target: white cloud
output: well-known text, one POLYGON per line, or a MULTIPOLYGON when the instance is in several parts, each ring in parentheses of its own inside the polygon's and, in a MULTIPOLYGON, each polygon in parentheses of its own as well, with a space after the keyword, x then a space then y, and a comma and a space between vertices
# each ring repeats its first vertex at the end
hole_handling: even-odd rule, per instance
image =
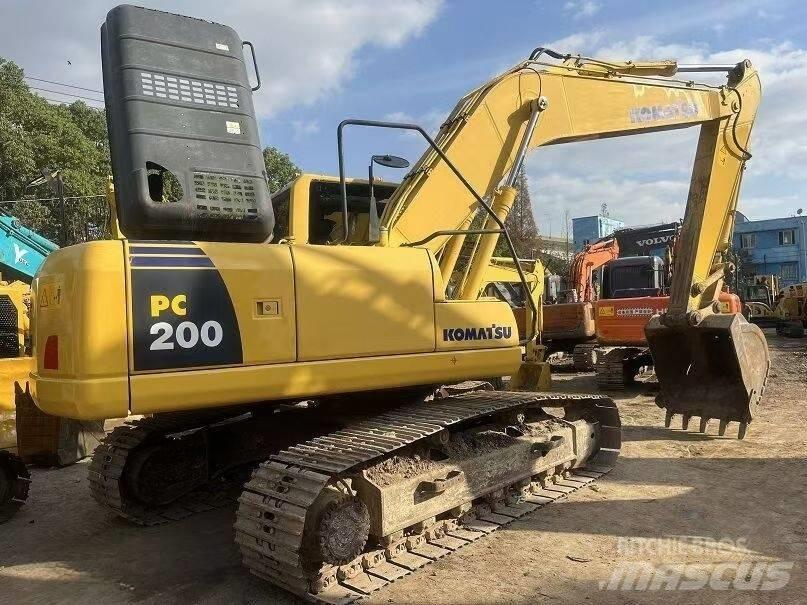
POLYGON ((544 46, 558 52, 576 54, 595 47, 605 38, 606 34, 605 30, 600 29, 598 30, 592 30, 574 33, 562 38, 544 44, 544 46))
POLYGON ((535 171, 533 165, 527 165, 530 190, 536 221, 541 224, 542 233, 549 233, 549 222, 553 223, 553 235, 559 235, 558 225, 566 209, 572 217, 598 214, 602 203, 608 204, 611 216, 633 226, 680 219, 683 215, 689 183, 688 178, 674 179, 661 179, 644 181, 626 176, 630 171, 616 172, 609 176, 601 172, 590 173, 584 170, 558 171, 535 171))
MULTIPOLYGON (((402 45, 418 34, 437 17, 443 0, 412 0, 381 5, 373 0, 248 0, 224 2, 209 0, 174 0, 167 2, 144 0, 141 4, 224 23, 233 27, 242 37, 254 43, 264 85, 255 95, 256 110, 263 116, 269 116, 292 106, 310 104, 338 92, 356 73, 358 50, 368 46, 391 48, 402 45)), ((98 28, 117 0, 98 0, 52 3, 47 10, 39 3, 26 0, 13 0, 2 7, 6 18, 0 19, 0 56, 17 61, 30 75, 100 90, 102 85, 100 64, 98 28)))
MULTIPOLYGON (((447 116, 448 112, 437 109, 431 109, 416 116, 405 112, 399 111, 388 113, 382 118, 387 121, 414 124, 423 128, 430 136, 434 137, 447 116)), ((412 136, 418 139, 422 139, 419 133, 412 131, 405 131, 403 136, 412 136)))
POLYGON ((570 0, 564 3, 563 8, 564 12, 572 14, 575 19, 590 17, 598 13, 602 6, 601 3, 591 0, 570 0))
POLYGON ((291 123, 294 139, 298 141, 319 132, 319 124, 317 120, 304 121, 302 120, 293 120, 291 123))

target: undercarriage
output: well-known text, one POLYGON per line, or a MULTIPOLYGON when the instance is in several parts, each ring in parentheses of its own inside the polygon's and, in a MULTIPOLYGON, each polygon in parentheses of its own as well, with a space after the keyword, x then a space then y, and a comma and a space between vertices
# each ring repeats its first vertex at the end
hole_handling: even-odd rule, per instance
POLYGON ((591 343, 583 343, 575 346, 573 352, 573 366, 575 371, 580 372, 586 372, 595 370, 597 363, 599 352, 598 350, 600 346, 595 342, 591 343))
POLYGON ((637 375, 645 368, 653 368, 653 359, 648 347, 620 346, 613 347, 599 346, 594 351, 596 361, 594 367, 598 389, 604 390, 620 391, 635 383, 637 375))
POLYGON ((268 413, 234 410, 226 417, 175 414, 144 419, 116 429, 97 450, 89 470, 93 497, 130 521, 146 525, 164 523, 238 500, 236 538, 249 571, 297 594, 328 602, 349 602, 458 549, 505 524, 583 486, 611 469, 619 452, 621 437, 618 411, 610 399, 599 396, 503 392, 490 390, 444 391, 433 398, 370 413, 364 405, 342 415, 343 405, 293 406, 268 413))

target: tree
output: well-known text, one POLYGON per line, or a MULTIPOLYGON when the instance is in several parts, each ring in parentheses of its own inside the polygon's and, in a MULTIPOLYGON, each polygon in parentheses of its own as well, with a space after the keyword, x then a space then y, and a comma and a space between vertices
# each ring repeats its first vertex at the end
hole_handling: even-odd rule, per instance
MULTIPOLYGON (((105 199, 106 181, 111 172, 105 111, 78 101, 69 105, 56 105, 33 93, 25 83, 23 70, 13 62, 0 58, 0 201, 26 199, 20 203, 0 205, 1 209, 14 215, 26 226, 55 242, 75 243, 108 236, 108 207, 105 199), (44 169, 61 172, 67 198, 63 226, 60 205, 57 200, 37 201, 33 198, 53 198, 53 191, 47 183, 31 189, 26 185, 41 175, 44 169)), ((288 155, 272 147, 267 147, 263 152, 270 191, 274 192, 301 173, 288 155)))
POLYGON ((263 151, 264 160, 270 192, 275 193, 288 183, 301 174, 299 167, 293 162, 288 154, 282 152, 275 147, 266 147, 263 151))
MULTIPOLYGON (((539 247, 539 236, 534 218, 529 190, 525 172, 523 166, 517 174, 514 186, 517 192, 513 206, 505 222, 509 234, 519 258, 531 258, 535 256, 539 247)), ((495 254, 501 256, 511 256, 505 237, 500 237, 495 254)))
POLYGON ((748 286, 753 284, 753 278, 755 274, 755 266, 747 250, 736 247, 732 245, 726 251, 724 255, 724 261, 728 263, 724 276, 725 282, 734 292, 744 298, 748 286))
POLYGON ((110 170, 104 110, 90 107, 79 101, 68 106, 51 104, 41 97, 32 93, 25 83, 23 71, 14 63, 0 58, 0 200, 53 197, 53 192, 47 184, 34 188, 25 188, 28 183, 40 176, 43 169, 60 170, 65 184, 65 196, 79 199, 67 200, 65 208, 65 225, 61 224, 59 201, 27 201, 2 208, 18 217, 23 224, 56 242, 63 238, 70 244, 105 235, 108 212, 104 196, 106 178, 110 170))

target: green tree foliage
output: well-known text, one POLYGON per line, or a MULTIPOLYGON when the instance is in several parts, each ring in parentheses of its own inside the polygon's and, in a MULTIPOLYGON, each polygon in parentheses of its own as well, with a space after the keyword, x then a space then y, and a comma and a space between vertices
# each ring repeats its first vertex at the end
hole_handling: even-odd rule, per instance
MULTIPOLYGON (((2 209, 20 219, 23 224, 55 242, 65 241, 70 244, 108 236, 108 207, 104 196, 107 178, 111 173, 105 112, 79 101, 68 105, 56 105, 33 93, 25 83, 23 71, 13 62, 0 58, 0 201, 22 199, 31 200, 20 203, 0 205, 2 209), (99 196, 90 198, 68 200, 65 205, 65 225, 61 225, 61 212, 58 201, 33 201, 33 198, 54 198, 52 188, 48 184, 26 189, 27 184, 39 177, 45 168, 61 171, 66 197, 99 196)), ((273 193, 300 174, 300 170, 286 154, 273 147, 267 147, 263 152, 270 189, 273 193)))
POLYGON ((288 183, 301 174, 299 167, 293 162, 288 154, 282 152, 275 147, 266 147, 263 151, 264 160, 270 192, 275 193, 288 183))
MULTIPOLYGON (((0 58, 0 200, 54 197, 49 184, 28 190, 25 185, 40 176, 42 169, 61 170, 67 197, 104 195, 106 177, 110 172, 104 110, 92 108, 81 102, 66 105, 54 105, 30 91, 23 78, 23 71, 14 63, 0 58)), ((105 233, 107 210, 105 199, 100 198, 68 200, 65 210, 65 226, 61 226, 58 202, 27 202, 5 206, 4 210, 15 215, 27 226, 56 242, 61 241, 63 229, 67 243, 81 242, 105 233)))

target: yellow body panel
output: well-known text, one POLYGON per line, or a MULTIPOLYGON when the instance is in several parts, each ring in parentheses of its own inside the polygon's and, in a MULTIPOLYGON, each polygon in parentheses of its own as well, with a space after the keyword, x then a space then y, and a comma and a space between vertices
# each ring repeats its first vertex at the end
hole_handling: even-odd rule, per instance
POLYGON ((411 248, 373 248, 342 246, 311 246, 297 245, 291 247, 295 267, 297 286, 298 337, 299 341, 298 360, 305 361, 422 352, 435 351, 434 314, 435 284, 427 250, 411 248))
POLYGON ((127 310, 123 246, 122 241, 99 241, 61 249, 47 258, 32 284, 33 353, 37 360, 32 389, 41 400, 50 402, 43 410, 56 415, 79 417, 120 417, 128 414, 127 345, 127 310), (52 335, 58 336, 58 370, 45 369, 42 361, 46 340, 52 335))
MULTIPOLYGON (((484 299, 477 301, 449 301, 436 305, 436 316, 437 320, 435 337, 438 344, 438 350, 463 350, 479 348, 481 342, 486 347, 519 347, 519 336, 513 312, 507 303, 491 299, 484 299)), ((488 373, 483 376, 493 376, 497 374, 488 373)))
POLYGON ((278 363, 295 361, 296 357, 296 317, 295 290, 292 257, 288 246, 256 246, 244 244, 200 243, 199 247, 216 260, 215 264, 229 291, 239 293, 239 297, 233 301, 240 330, 248 333, 248 338, 242 338, 244 364, 278 363), (273 305, 271 309, 264 309, 263 305, 273 305))
POLYGON ((37 305, 36 364, 32 391, 40 409, 60 416, 89 419, 171 411, 419 385, 430 385, 514 373, 521 357, 514 317, 508 305, 499 301, 444 301, 444 287, 434 255, 421 248, 396 248, 220 243, 110 241, 76 245, 51 254, 34 283, 34 299, 37 305), (44 347, 49 335, 58 337, 58 369, 44 369, 44 347))
POLYGON ((459 381, 466 379, 508 374, 518 367, 521 356, 518 346, 498 349, 372 357, 273 365, 139 375, 132 377, 133 414, 161 412, 168 409, 179 410, 218 407, 225 401, 229 404, 247 403, 269 399, 300 399, 330 394, 459 381))
POLYGON ((129 380, 124 368, 124 372, 115 377, 103 378, 68 378, 48 377, 39 372, 32 372, 30 385, 32 397, 42 411, 55 416, 78 419, 97 419, 120 418, 129 416, 129 380))

